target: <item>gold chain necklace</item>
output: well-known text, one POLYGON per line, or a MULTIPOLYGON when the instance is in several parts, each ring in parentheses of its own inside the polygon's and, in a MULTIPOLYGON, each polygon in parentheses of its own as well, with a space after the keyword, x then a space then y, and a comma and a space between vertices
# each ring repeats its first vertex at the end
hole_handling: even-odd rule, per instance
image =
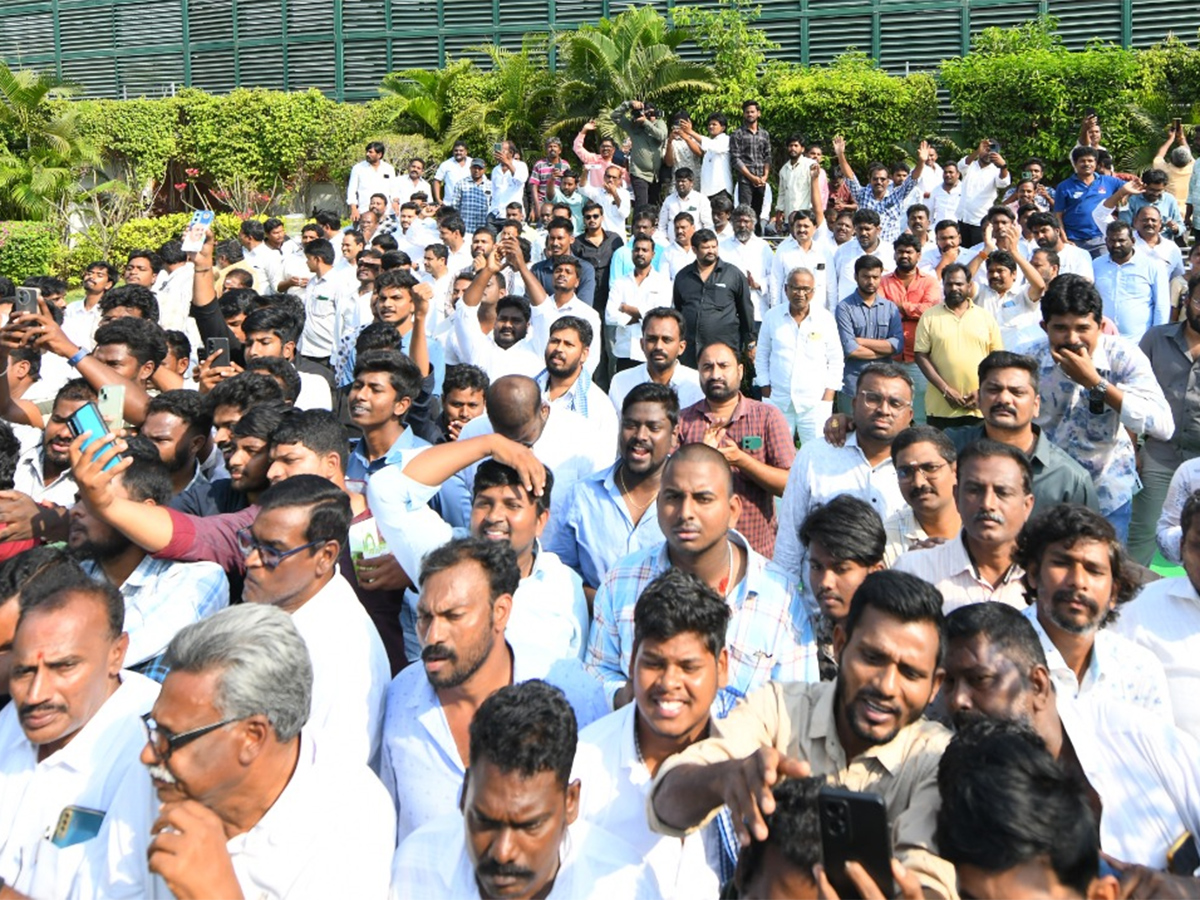
POLYGON ((639 505, 632 499, 630 491, 623 476, 623 466, 617 469, 617 479, 622 492, 626 499, 639 513, 645 511, 650 504, 654 502, 658 495, 659 491, 657 489, 646 503, 639 505))

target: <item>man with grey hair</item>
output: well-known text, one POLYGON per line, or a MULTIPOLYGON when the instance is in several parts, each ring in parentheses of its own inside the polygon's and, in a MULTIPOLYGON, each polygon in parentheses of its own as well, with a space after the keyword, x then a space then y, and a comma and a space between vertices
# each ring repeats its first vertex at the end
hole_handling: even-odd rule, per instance
POLYGON ((176 897, 267 897, 330 896, 379 897, 386 895, 396 819, 386 790, 367 766, 324 751, 324 744, 303 727, 309 717, 314 673, 305 642, 289 614, 271 606, 244 603, 180 630, 168 647, 165 658, 170 670, 151 712, 144 716, 146 739, 140 758, 150 772, 127 778, 90 855, 80 896, 93 896, 101 886, 105 897, 163 895, 162 884, 176 897))

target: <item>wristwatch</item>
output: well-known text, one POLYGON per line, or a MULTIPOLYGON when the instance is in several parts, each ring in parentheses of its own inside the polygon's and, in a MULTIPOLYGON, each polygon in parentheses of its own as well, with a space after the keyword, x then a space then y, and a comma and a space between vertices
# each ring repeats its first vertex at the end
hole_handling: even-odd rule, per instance
POLYGON ((1108 382, 1102 377, 1099 382, 1088 391, 1090 400, 1103 401, 1109 386, 1108 382))

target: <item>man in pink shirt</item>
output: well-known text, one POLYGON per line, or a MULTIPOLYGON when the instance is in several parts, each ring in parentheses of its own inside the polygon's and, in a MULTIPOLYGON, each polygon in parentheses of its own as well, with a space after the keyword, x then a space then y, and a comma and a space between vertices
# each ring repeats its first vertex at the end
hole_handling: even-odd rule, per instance
POLYGON ((627 189, 631 187, 628 170, 613 162, 616 144, 612 138, 601 136, 599 144, 599 153, 593 153, 587 150, 584 145, 585 136, 596 129, 596 124, 593 119, 584 125, 573 141, 573 149, 587 174, 587 182, 590 187, 604 189, 604 173, 611 165, 622 169, 624 185, 627 189))

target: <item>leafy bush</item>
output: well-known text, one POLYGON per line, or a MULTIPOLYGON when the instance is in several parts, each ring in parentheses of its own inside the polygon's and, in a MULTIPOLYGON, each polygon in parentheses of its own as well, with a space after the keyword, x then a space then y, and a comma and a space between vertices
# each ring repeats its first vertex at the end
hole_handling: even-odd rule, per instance
POLYGON ((59 253, 59 243, 56 229, 51 224, 39 222, 8 221, 0 223, 0 275, 6 276, 18 284, 28 277, 49 274, 54 270, 59 253))

